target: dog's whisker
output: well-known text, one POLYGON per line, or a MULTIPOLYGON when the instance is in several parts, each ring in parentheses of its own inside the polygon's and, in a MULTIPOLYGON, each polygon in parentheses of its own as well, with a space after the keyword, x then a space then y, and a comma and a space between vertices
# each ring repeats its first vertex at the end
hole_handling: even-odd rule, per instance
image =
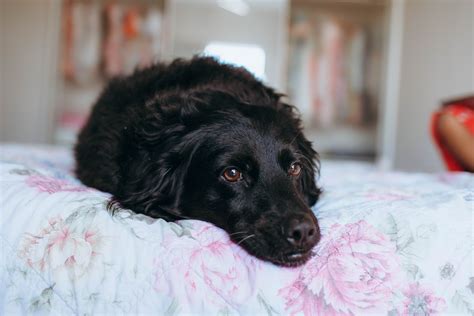
POLYGON ((247 236, 240 240, 237 244, 238 245, 239 245, 246 240, 250 238, 255 237, 255 234, 254 234, 247 236))
POLYGON ((238 231, 240 232, 235 232, 228 235, 231 236, 232 236, 240 234, 245 234, 249 232, 247 231, 238 231))

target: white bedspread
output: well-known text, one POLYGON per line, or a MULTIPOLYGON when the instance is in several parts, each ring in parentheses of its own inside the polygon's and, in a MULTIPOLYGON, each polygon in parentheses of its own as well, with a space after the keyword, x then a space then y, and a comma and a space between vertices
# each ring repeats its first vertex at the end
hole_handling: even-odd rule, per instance
POLYGON ((2 256, 0 264, 0 314, 130 314, 215 314, 274 315, 278 314, 335 315, 368 314, 395 315, 474 314, 473 233, 474 191, 474 176, 465 173, 417 174, 379 172, 369 166, 355 163, 323 163, 321 182, 325 192, 314 210, 320 222, 323 237, 316 249, 316 255, 304 266, 297 268, 282 268, 253 258, 229 239, 225 232, 205 222, 187 220, 173 223, 153 219, 124 210, 112 216, 105 208, 110 195, 82 186, 72 173, 73 163, 70 151, 53 147, 2 145, 0 149, 0 248, 2 256))

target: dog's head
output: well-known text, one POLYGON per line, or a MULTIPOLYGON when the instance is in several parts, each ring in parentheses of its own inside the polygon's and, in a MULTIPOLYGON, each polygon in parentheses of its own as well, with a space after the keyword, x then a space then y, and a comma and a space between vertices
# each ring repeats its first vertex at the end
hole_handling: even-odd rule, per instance
POLYGON ((151 114, 133 129, 133 144, 138 147, 137 155, 128 159, 126 183, 123 187, 121 202, 124 206, 141 207, 142 212, 151 216, 173 220, 187 218, 208 221, 226 230, 232 239, 254 256, 285 266, 297 266, 309 259, 313 246, 321 239, 317 220, 310 208, 317 200, 320 192, 314 180, 318 167, 317 155, 302 133, 299 119, 295 115, 292 107, 280 102, 272 105, 244 103, 227 93, 214 91, 187 95, 175 95, 153 100, 147 106, 151 114))

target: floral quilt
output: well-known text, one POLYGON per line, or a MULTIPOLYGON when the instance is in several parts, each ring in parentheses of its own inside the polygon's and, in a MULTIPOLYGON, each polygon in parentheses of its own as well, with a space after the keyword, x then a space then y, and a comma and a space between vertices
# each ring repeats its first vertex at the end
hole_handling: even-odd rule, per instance
POLYGON ((474 315, 473 231, 474 193, 474 176, 465 173, 418 174, 412 173, 382 172, 367 164, 323 162, 320 181, 325 189, 321 199, 313 209, 321 225, 322 239, 316 248, 314 257, 303 266, 296 268, 283 268, 254 258, 230 240, 225 232, 206 222, 187 220, 171 223, 122 210, 112 214, 106 208, 109 195, 82 185, 72 174, 73 162, 70 150, 54 147, 36 146, 1 145, 0 154, 0 314, 75 314, 80 315, 103 314, 146 314, 175 315, 179 314, 224 315, 425 315, 448 314, 474 315))

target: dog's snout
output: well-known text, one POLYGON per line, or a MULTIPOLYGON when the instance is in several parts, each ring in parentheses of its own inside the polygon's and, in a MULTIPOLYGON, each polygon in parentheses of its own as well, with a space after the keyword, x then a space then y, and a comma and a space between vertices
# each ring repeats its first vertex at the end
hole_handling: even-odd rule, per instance
POLYGON ((318 227, 316 223, 309 217, 304 216, 302 217, 295 217, 290 219, 287 224, 286 231, 285 229, 286 239, 294 246, 300 248, 306 249, 312 247, 319 241, 320 237, 320 232, 318 227))

